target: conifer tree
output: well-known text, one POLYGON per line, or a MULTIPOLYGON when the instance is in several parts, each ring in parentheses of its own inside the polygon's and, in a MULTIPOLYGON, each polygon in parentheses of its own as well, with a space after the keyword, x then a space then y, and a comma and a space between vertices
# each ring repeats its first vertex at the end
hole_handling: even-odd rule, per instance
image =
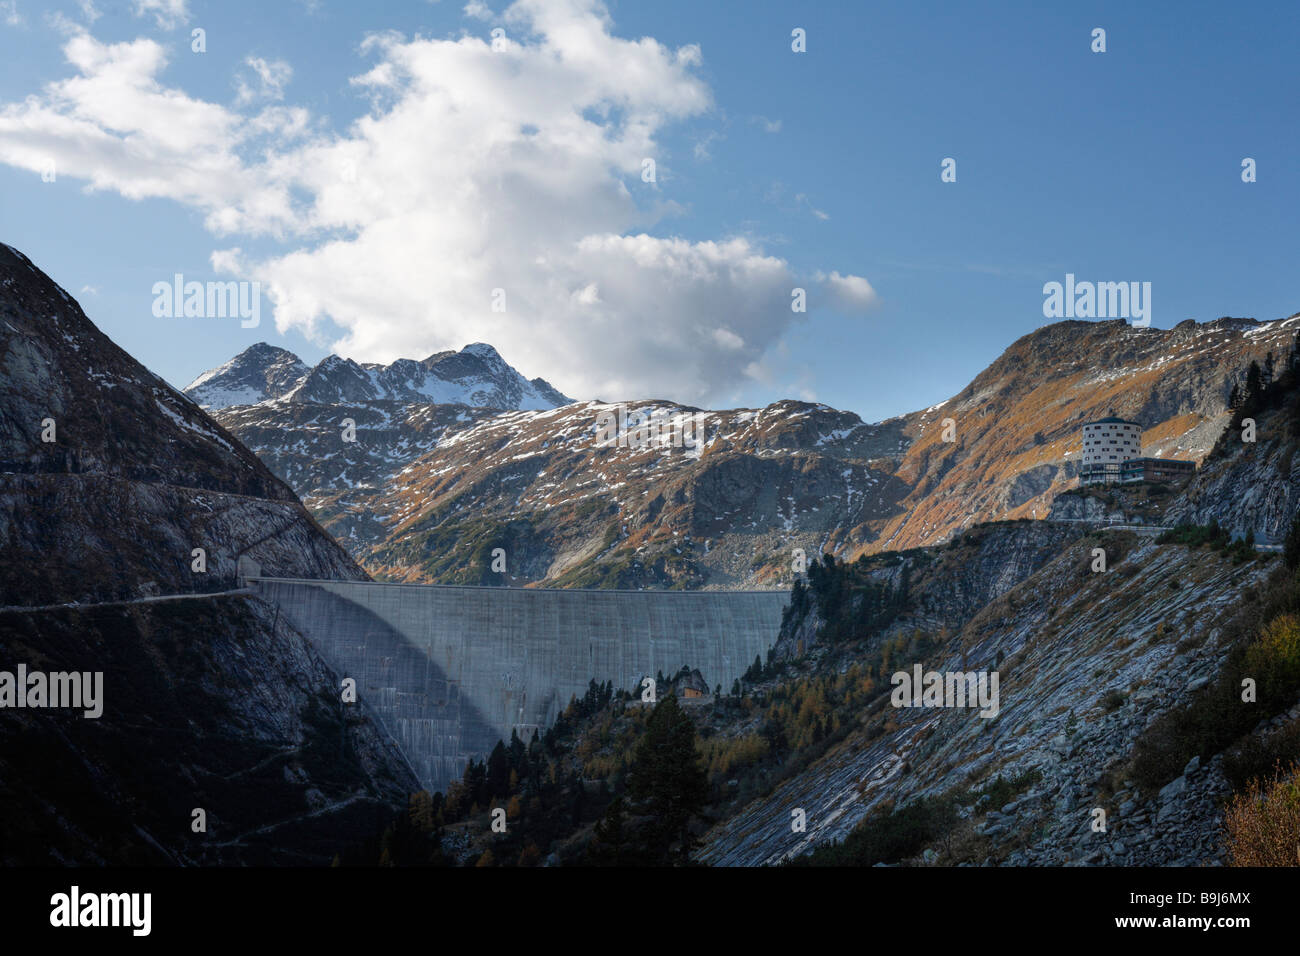
POLYGON ((1285 540, 1284 549, 1284 560, 1287 567, 1293 569, 1300 565, 1300 513, 1297 513, 1292 522, 1285 540))
POLYGON ((645 734, 637 746, 629 776, 629 792, 654 818, 648 831, 651 857, 667 863, 672 857, 671 846, 677 844, 676 855, 682 861, 687 859, 692 843, 688 828, 691 818, 702 809, 707 797, 707 778, 696 751, 695 727, 689 715, 680 708, 675 696, 670 694, 658 703, 647 722, 645 734))
POLYGON ((594 828, 594 838, 588 852, 588 862, 598 866, 614 866, 627 865, 634 862, 634 855, 630 846, 626 825, 626 806, 623 797, 616 797, 610 804, 602 818, 594 828))
POLYGON ((488 758, 486 774, 486 797, 502 797, 508 794, 509 788, 510 760, 504 744, 499 739, 488 758))

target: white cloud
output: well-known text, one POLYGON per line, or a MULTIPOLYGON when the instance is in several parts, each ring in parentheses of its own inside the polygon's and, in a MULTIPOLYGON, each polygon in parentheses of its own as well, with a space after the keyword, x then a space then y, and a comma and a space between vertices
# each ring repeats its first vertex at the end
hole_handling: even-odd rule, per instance
POLYGON ((289 186, 294 173, 289 155, 273 155, 252 166, 243 162, 240 148, 269 134, 282 138, 302 126, 302 114, 283 109, 247 117, 162 86, 155 78, 167 62, 163 46, 149 39, 106 45, 80 30, 65 42, 64 55, 78 75, 46 85, 44 93, 0 109, 0 161, 37 171, 53 157, 62 176, 86 179, 91 190, 114 190, 131 199, 168 198, 205 210, 207 227, 218 234, 237 231, 279 234, 298 228, 299 218, 292 208, 289 186))
POLYGON ((187 6, 187 0, 134 0, 134 12, 137 17, 152 15, 160 29, 171 29, 180 24, 187 23, 190 15, 187 6))
POLYGON ((284 87, 290 80, 293 72, 291 66, 283 60, 270 61, 251 55, 245 58, 245 63, 255 74, 255 81, 251 81, 247 75, 242 73, 236 77, 237 95, 237 104, 243 105, 260 100, 283 100, 284 87))
POLYGON ((2 17, 6 25, 14 27, 20 26, 24 23, 24 19, 18 10, 16 0, 0 0, 0 17, 2 17))
POLYGON ((743 339, 728 329, 724 328, 718 328, 713 331, 713 337, 716 343, 723 348, 730 350, 736 350, 743 349, 745 344, 743 339))
POLYGON ((579 305, 588 306, 599 304, 601 301, 599 297, 599 290, 597 284, 593 282, 588 284, 581 289, 573 293, 573 301, 579 305))
POLYGON ((829 215, 822 210, 813 206, 806 194, 800 193, 795 196, 795 202, 807 208, 815 218, 824 221, 829 220, 829 215))
POLYGON ((837 272, 832 272, 828 277, 818 273, 818 278, 833 308, 844 311, 861 311, 874 307, 878 301, 877 293, 865 278, 853 275, 842 276, 837 272))
POLYGON ((700 139, 695 142, 693 149, 693 154, 697 160, 707 161, 712 159, 712 153, 711 148, 713 143, 719 139, 723 138, 721 134, 715 131, 709 131, 700 139))
POLYGON ((660 215, 680 211, 640 179, 642 157, 671 158, 660 138, 671 124, 711 113, 712 94, 698 75, 700 49, 615 37, 606 9, 596 0, 519 0, 499 17, 512 41, 497 53, 486 35, 443 39, 372 35, 362 46, 375 63, 352 82, 372 108, 342 133, 330 134, 304 110, 281 105, 241 111, 252 98, 279 100, 289 68, 252 58, 246 62, 262 85, 230 109, 162 85, 165 50, 149 38, 109 45, 80 32, 64 45, 75 74, 0 110, 0 161, 36 170, 53 155, 60 173, 133 198, 166 197, 203 211, 207 229, 232 240, 212 255, 213 268, 262 281, 280 330, 298 329, 320 340, 330 328, 342 331, 328 346, 360 361, 391 361, 484 340, 498 345, 530 375, 543 375, 571 395, 612 399, 658 397, 702 404, 748 381, 792 322, 790 289, 810 285, 809 305, 861 310, 875 303, 870 284, 856 276, 803 276, 747 238, 696 241, 648 234, 660 215), (245 254, 236 243, 266 234, 283 239, 284 254, 245 254), (493 311, 494 289, 504 289, 506 312, 493 311))
POLYGON ((467 16, 484 21, 492 21, 496 16, 488 6, 480 0, 471 0, 464 6, 463 11, 467 16))

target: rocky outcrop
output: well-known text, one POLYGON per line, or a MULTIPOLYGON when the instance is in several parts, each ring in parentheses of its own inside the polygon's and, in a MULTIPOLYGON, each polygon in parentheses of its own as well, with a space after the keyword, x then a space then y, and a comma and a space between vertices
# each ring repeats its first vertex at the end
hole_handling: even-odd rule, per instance
POLYGON ((1048 520, 1100 523, 1106 522, 1120 523, 1130 519, 1125 508, 1118 502, 1108 502, 1098 495, 1086 491, 1072 490, 1068 493, 1058 495, 1054 500, 1048 515, 1048 520))
POLYGON ((1072 490, 1055 498, 1049 515, 1052 519, 1082 521, 1130 521, 1171 526, 1178 524, 1208 525, 1215 521, 1237 539, 1252 533, 1258 544, 1281 544, 1300 505, 1300 431, 1294 423, 1294 413, 1286 407, 1259 411, 1254 418, 1253 441, 1244 440, 1246 429, 1232 428, 1225 430, 1214 452, 1206 457, 1194 476, 1171 484, 1098 487, 1072 490))
POLYGON ((1168 510, 1165 523, 1183 522, 1203 525, 1215 520, 1238 538, 1253 532, 1257 542, 1279 544, 1284 540, 1293 518, 1300 509, 1300 450, 1295 437, 1288 434, 1286 416, 1276 412, 1260 416, 1256 443, 1241 443, 1237 433, 1228 433, 1224 439, 1236 453, 1211 459, 1191 481, 1185 492, 1168 510))
MULTIPOLYGON (((1086 533, 1080 526, 1067 523, 1016 521, 982 525, 965 532, 943 547, 860 557, 861 579, 894 591, 906 589, 908 609, 879 631, 874 639, 877 643, 897 635, 920 631, 929 634, 956 633, 997 600, 1053 560, 1067 547, 1086 533)), ((790 660, 823 644, 821 637, 825 620, 818 602, 811 600, 804 614, 786 614, 774 651, 777 659, 790 660)), ((852 598, 856 612, 861 599, 852 598)))

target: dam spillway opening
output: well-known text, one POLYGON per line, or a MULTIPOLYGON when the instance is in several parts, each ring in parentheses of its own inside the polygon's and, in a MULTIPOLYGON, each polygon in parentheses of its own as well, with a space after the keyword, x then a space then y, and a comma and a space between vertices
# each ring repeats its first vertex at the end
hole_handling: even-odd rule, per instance
POLYGON ((788 591, 642 591, 506 588, 267 578, 247 582, 309 640, 339 676, 355 678, 358 691, 402 749, 425 788, 441 790, 460 777, 468 760, 485 757, 499 739, 508 742, 514 730, 524 739, 548 727, 573 696, 582 697, 592 680, 631 690, 647 675, 672 675, 684 666, 701 670, 709 685, 727 688, 776 642, 788 591))

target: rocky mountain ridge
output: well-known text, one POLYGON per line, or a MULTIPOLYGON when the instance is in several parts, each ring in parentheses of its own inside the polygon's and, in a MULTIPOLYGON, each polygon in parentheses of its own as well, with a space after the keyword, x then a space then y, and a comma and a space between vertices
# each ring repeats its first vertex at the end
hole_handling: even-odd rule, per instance
POLYGON ((765 587, 790 582, 798 549, 809 555, 828 550, 842 557, 936 544, 981 521, 1047 516, 1058 496, 1076 483, 1082 422, 1114 413, 1143 423, 1146 455, 1203 459, 1228 422, 1227 398, 1250 362, 1289 353, 1300 324, 1295 317, 1271 322, 1237 319, 1182 323, 1170 330, 1132 327, 1121 321, 1051 323, 1021 338, 955 397, 932 408, 875 424, 823 405, 783 400, 761 409, 701 410, 663 401, 579 402, 558 409, 493 413, 456 406, 405 408, 368 402, 316 405, 310 413, 277 399, 216 414, 300 493, 320 519, 373 574, 395 580, 519 585, 653 587, 765 587), (598 443, 603 415, 654 422, 670 433, 673 420, 701 414, 704 422, 698 448, 678 448, 668 441, 598 443), (508 553, 508 571, 494 573, 485 559, 498 546, 508 553), (340 439, 344 417, 367 432, 353 444, 340 439))

